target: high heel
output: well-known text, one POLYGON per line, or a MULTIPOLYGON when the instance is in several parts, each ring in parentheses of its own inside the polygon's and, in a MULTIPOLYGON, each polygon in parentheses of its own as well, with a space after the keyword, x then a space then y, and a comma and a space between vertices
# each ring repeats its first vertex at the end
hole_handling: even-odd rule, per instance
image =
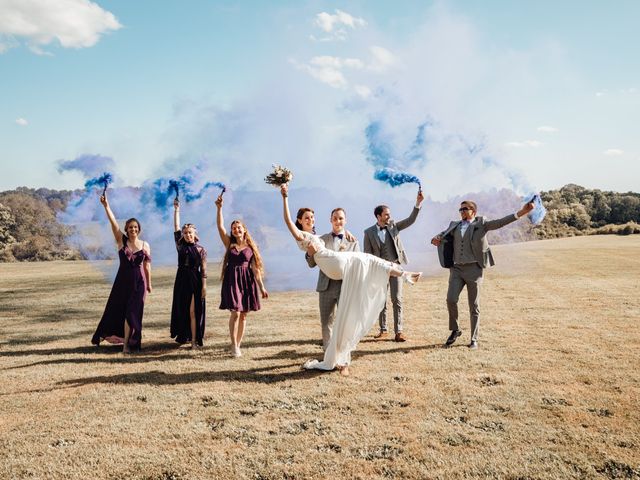
POLYGON ((402 275, 403 281, 408 284, 413 285, 418 282, 422 275, 422 272, 404 272, 402 275))

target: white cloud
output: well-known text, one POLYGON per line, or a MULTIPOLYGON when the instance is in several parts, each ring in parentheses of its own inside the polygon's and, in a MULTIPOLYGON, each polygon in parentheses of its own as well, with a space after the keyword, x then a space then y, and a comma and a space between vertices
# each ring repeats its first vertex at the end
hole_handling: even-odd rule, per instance
POLYGON ((541 132, 550 133, 554 133, 558 132, 558 129, 554 127, 550 126, 539 126, 538 128, 537 126, 537 131, 541 132))
POLYGON ((15 120, 15 122, 16 124, 22 126, 26 126, 28 125, 28 121, 26 119, 22 118, 19 118, 15 120))
POLYGON ((373 61, 369 64, 368 68, 374 71, 381 72, 387 70, 391 66, 397 62, 393 54, 388 50, 382 47, 378 46, 371 46, 370 50, 373 56, 373 61))
POLYGON ((604 155, 609 156, 619 156, 624 154, 624 151, 620 149, 616 149, 615 148, 611 149, 608 149, 603 152, 604 155))
POLYGON ((603 91, 598 91, 600 92, 596 92, 595 95, 597 97, 601 97, 605 95, 605 92, 603 91))
POLYGON ((355 17, 343 11, 336 9, 334 15, 324 12, 317 14, 313 24, 327 34, 327 36, 316 40, 327 41, 333 40, 344 41, 347 37, 347 29, 354 30, 359 27, 363 27, 367 25, 367 23, 364 19, 355 17))
POLYGON ((542 146, 543 144, 542 142, 534 140, 524 140, 526 141, 516 142, 509 142, 505 143, 505 146, 510 147, 520 148, 525 147, 529 147, 536 148, 542 146))
POLYGON ((367 86, 363 85, 356 85, 355 84, 354 89, 357 95, 358 95, 362 98, 366 98, 370 97, 372 93, 371 89, 367 86))
POLYGON ((345 58, 329 56, 316 56, 311 59, 308 64, 300 64, 294 60, 289 60, 299 69, 305 71, 318 80, 334 88, 344 89, 348 87, 349 83, 342 70, 346 68, 361 70, 365 68, 365 64, 361 60, 354 58, 345 58))
POLYGON ((98 42, 102 34, 120 29, 122 26, 113 14, 103 9, 95 3, 88 0, 0 0, 0 39, 0 53, 19 44, 19 40, 23 40, 35 54, 48 54, 43 50, 44 46, 57 42, 64 48, 84 48, 93 46, 98 42))

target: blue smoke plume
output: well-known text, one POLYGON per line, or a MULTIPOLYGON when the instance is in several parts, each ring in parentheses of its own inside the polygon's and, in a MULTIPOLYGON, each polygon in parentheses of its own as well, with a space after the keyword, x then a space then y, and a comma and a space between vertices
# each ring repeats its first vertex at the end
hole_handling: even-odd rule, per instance
POLYGON ((396 187, 405 183, 417 183, 421 190, 421 183, 418 177, 402 170, 407 167, 418 162, 422 164, 426 162, 424 152, 426 140, 426 128, 430 125, 427 121, 418 126, 417 133, 415 138, 406 152, 399 156, 395 155, 391 139, 383 134, 383 128, 380 121, 373 121, 366 127, 365 132, 368 142, 366 150, 367 159, 376 169, 374 173, 374 179, 385 182, 391 186, 396 187))
MULTIPOLYGON (((539 194, 534 194, 532 200, 534 204, 534 208, 528 215, 529 219, 533 225, 538 225, 542 222, 546 215, 547 211, 542 202, 541 198, 539 194)), ((527 196, 527 200, 531 200, 531 196, 527 196)))
POLYGON ((387 183, 392 187, 396 187, 403 184, 408 183, 417 183, 421 190, 421 183, 418 177, 407 173, 401 172, 396 171, 390 168, 385 167, 377 170, 374 173, 374 179, 382 181, 387 183))
POLYGON ((103 195, 109 185, 113 182, 113 178, 111 173, 105 172, 101 176, 89 179, 85 183, 85 188, 88 189, 95 186, 101 186, 103 189, 103 195))

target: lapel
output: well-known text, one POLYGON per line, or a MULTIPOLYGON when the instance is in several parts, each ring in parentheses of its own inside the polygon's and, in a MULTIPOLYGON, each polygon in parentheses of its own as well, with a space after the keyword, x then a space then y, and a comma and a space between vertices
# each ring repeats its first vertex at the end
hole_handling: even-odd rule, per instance
POLYGON ((474 237, 473 236, 473 234, 478 224, 477 218, 474 218, 473 222, 471 222, 466 232, 465 231, 465 236, 467 236, 470 238, 474 237))

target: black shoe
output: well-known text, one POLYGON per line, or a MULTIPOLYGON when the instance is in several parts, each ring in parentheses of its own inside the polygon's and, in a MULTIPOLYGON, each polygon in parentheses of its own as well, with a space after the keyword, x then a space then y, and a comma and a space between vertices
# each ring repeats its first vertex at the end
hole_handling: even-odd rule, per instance
POLYGON ((451 346, 457 339, 463 333, 459 330, 453 330, 445 343, 445 346, 451 346))
POLYGON ((478 342, 476 340, 472 340, 468 346, 468 348, 473 350, 478 349, 478 342))

